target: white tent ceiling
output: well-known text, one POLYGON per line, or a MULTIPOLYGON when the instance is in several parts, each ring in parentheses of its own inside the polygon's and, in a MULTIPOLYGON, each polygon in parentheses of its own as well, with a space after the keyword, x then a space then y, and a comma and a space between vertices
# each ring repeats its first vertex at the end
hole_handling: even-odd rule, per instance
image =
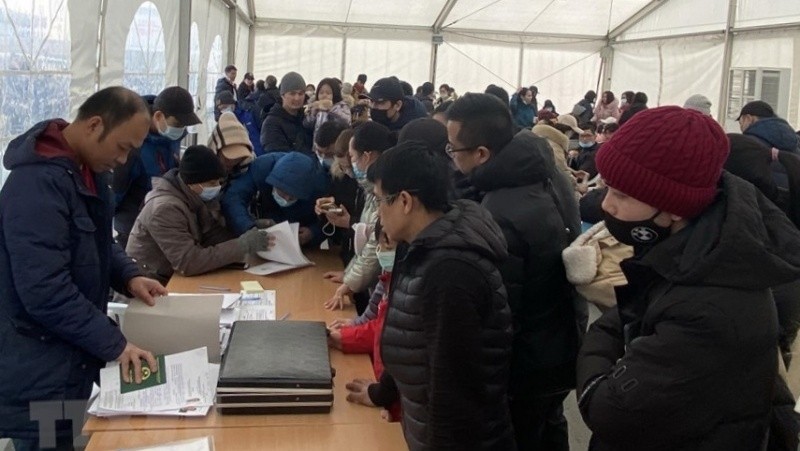
POLYGON ((443 30, 466 31, 478 31, 538 35, 579 35, 602 37, 651 3, 651 0, 462 0, 455 1, 437 0, 330 0, 323 2, 316 0, 253 0, 254 15, 257 20, 272 22, 279 21, 298 21, 306 23, 353 25, 383 25, 399 27, 415 27, 433 29, 439 18, 443 30))

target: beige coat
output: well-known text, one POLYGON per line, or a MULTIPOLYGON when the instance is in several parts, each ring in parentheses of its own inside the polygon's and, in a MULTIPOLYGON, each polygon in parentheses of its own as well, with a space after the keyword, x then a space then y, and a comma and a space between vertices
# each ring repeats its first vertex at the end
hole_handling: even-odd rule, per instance
POLYGON ((153 178, 153 190, 146 196, 144 206, 134 224, 126 249, 128 255, 135 259, 145 275, 166 283, 175 271, 186 276, 193 276, 214 270, 229 264, 244 261, 245 255, 234 236, 225 228, 217 201, 205 203, 177 177, 177 169, 172 169, 162 178, 153 178))
POLYGON ((569 282, 576 286, 577 291, 589 301, 604 309, 616 306, 616 297, 614 287, 627 284, 627 281, 620 267, 621 261, 634 255, 632 247, 620 243, 610 234, 605 226, 604 222, 600 222, 581 235, 568 247, 561 252, 569 282))
MULTIPOLYGON (((380 273, 380 265, 377 259, 376 251, 378 243, 374 233, 369 233, 367 241, 363 249, 351 259, 344 272, 343 283, 349 287, 354 293, 365 292, 376 284, 380 273)), ((367 224, 369 230, 374 230, 376 224, 378 219, 378 205, 375 197, 373 193, 372 183, 366 182, 360 182, 361 187, 364 191, 365 201, 364 207, 359 222, 367 224)))

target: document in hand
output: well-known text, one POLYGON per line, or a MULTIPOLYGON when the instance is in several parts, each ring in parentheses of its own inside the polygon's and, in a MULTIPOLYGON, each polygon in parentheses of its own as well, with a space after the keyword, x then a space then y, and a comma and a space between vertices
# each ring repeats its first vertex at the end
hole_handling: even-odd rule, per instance
POLYGON ((175 296, 169 295, 157 298, 155 306, 148 306, 142 302, 134 301, 126 309, 122 332, 129 341, 156 354, 173 354, 205 346, 208 353, 207 362, 220 363, 219 324, 223 297, 218 295, 183 295, 175 296))
POLYGON ((141 415, 167 415, 190 416, 205 415, 213 404, 215 390, 219 374, 219 365, 208 364, 206 348, 199 348, 190 351, 158 357, 159 364, 158 371, 147 371, 141 386, 150 385, 145 388, 133 390, 126 388, 136 384, 127 384, 123 381, 119 364, 110 365, 100 371, 100 393, 89 409, 89 413, 98 416, 141 415), (161 382, 152 385, 149 380, 159 377, 161 382))
POLYGON ((299 223, 294 223, 282 222, 271 227, 265 230, 275 238, 275 245, 267 251, 262 252, 258 252, 258 256, 268 261, 265 263, 251 267, 245 271, 249 273, 262 276, 293 269, 313 265, 313 262, 307 259, 300 248, 299 239, 299 223))

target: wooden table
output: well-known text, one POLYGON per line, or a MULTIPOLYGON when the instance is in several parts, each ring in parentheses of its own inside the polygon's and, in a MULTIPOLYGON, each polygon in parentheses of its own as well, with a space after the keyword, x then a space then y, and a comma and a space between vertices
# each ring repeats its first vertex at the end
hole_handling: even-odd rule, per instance
MULTIPOLYGON (((160 442, 205 435, 200 432, 227 428, 280 428, 286 430, 285 437, 295 437, 304 428, 311 426, 335 437, 349 435, 330 426, 347 426, 343 431, 355 426, 383 425, 378 409, 365 407, 347 402, 345 384, 355 378, 375 379, 368 355, 347 355, 331 349, 331 363, 337 372, 334 381, 334 404, 330 414, 277 415, 220 415, 214 409, 205 417, 198 418, 141 416, 106 418, 90 417, 83 427, 83 434, 92 436, 92 443, 101 440, 114 440, 118 437, 126 436, 125 432, 147 430, 147 437, 158 437, 160 442)), ((205 285, 225 287, 234 292, 240 291, 240 282, 244 280, 257 280, 266 289, 276 290, 276 307, 278 319, 289 312, 289 320, 310 320, 330 322, 339 317, 351 317, 355 315, 354 306, 348 306, 342 311, 328 311, 323 306, 323 302, 332 296, 338 285, 322 279, 322 275, 328 271, 341 269, 341 263, 334 252, 312 251, 307 253, 308 258, 315 262, 315 266, 269 276, 255 276, 238 270, 222 270, 196 277, 173 276, 168 286, 171 292, 199 292, 198 286, 205 285)), ((359 444, 358 434, 351 432, 349 445, 359 444)), ((363 447, 359 445, 357 449, 378 449, 369 446, 363 447)), ((405 445, 400 433, 400 442, 404 450, 405 445)), ((324 449, 340 449, 327 445, 324 449)), ((138 436, 143 434, 127 434, 131 436, 138 436)))
POLYGON ((148 446, 213 435, 215 449, 243 451, 250 450, 308 451, 351 450, 370 450, 393 451, 407 450, 399 423, 385 423, 364 425, 312 426, 257 428, 215 428, 147 431, 147 433, 115 432, 95 432, 85 451, 102 451, 133 447, 148 446))

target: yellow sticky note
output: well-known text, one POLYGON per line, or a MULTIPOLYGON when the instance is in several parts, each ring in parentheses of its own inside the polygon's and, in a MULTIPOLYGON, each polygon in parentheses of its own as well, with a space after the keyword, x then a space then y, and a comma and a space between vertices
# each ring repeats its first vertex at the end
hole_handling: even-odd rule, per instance
POLYGON ((241 286, 242 290, 246 293, 258 293, 264 291, 264 289, 259 282, 255 281, 242 281, 241 286))

